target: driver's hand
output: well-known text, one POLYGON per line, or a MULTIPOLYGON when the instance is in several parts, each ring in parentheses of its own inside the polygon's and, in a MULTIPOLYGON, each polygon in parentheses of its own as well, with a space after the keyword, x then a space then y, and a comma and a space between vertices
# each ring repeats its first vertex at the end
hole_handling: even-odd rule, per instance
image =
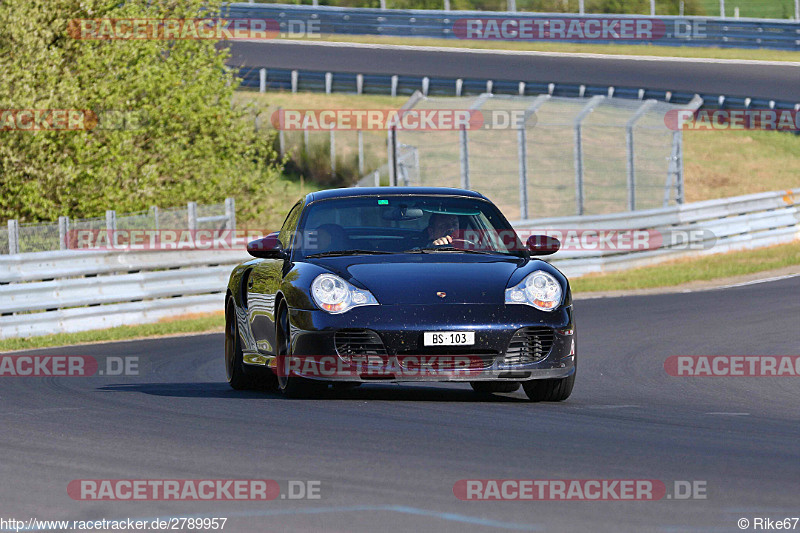
POLYGON ((446 236, 440 238, 433 241, 432 245, 444 245, 452 243, 453 241, 452 237, 450 235, 446 235, 446 236))

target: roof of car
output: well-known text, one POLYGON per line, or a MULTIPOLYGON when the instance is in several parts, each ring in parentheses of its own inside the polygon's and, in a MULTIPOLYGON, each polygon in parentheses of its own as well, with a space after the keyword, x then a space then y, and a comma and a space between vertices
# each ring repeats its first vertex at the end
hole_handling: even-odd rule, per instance
POLYGON ((437 187, 355 187, 323 190, 310 193, 306 196, 306 203, 318 200, 333 198, 349 197, 372 196, 401 195, 433 195, 456 196, 465 196, 486 199, 482 194, 473 191, 455 188, 437 187))

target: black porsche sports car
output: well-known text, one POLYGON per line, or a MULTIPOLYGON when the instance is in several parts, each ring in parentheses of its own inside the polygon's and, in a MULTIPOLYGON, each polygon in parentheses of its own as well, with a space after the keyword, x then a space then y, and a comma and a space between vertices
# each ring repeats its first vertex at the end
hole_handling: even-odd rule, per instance
POLYGON ((228 381, 235 390, 256 386, 276 387, 292 397, 315 395, 329 386, 345 388, 368 382, 433 381, 467 381, 478 393, 513 392, 521 386, 532 401, 563 401, 572 394, 577 364, 576 341, 570 286, 562 272, 535 256, 553 253, 560 247, 556 239, 533 235, 524 246, 504 216, 485 196, 472 191, 443 188, 385 187, 328 190, 309 194, 292 206, 280 231, 247 244, 253 259, 237 266, 231 274, 226 297, 225 361, 228 381))

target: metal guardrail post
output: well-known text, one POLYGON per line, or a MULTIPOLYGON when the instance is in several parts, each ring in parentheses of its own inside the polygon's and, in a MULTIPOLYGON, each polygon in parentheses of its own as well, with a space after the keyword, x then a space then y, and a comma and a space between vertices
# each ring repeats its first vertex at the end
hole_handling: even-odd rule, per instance
POLYGON ((187 225, 189 230, 192 231, 197 230, 197 206, 196 202, 187 202, 187 225))
POLYGON ((293 93, 297 93, 298 89, 299 81, 299 75, 298 70, 292 70, 291 73, 291 92, 293 93))
POLYGON ((329 72, 325 72, 325 93, 327 94, 331 94, 332 90, 333 73, 329 72))
POLYGON ((358 129, 357 133, 358 155, 358 162, 359 176, 362 176, 364 173, 364 156, 363 135, 363 131, 358 129))
POLYGON ((725 11, 725 0, 719 0, 720 12, 720 18, 726 18, 725 11))
POLYGON ((9 254, 15 254, 19 253, 19 227, 17 219, 9 219, 7 225, 8 223, 8 232, 9 250, 9 254))
POLYGON ((461 177, 461 188, 466 189, 470 189, 469 165, 468 142, 468 138, 467 131, 465 126, 461 126, 459 134, 460 161, 461 177))
POLYGON ((379 187, 380 185, 380 172, 379 170, 375 170, 373 175, 374 179, 374 185, 375 187, 379 187))
POLYGON ((635 211, 635 161, 634 138, 633 130, 636 122, 653 106, 658 102, 653 99, 649 99, 641 106, 636 111, 626 123, 625 132, 626 137, 627 173, 628 205, 628 211, 635 211))
POLYGON ((515 12, 517 11, 516 6, 516 1, 514 0, 507 0, 507 10, 510 12, 515 12))
POLYGON ((684 183, 683 160, 683 136, 682 131, 677 131, 672 134, 677 138, 673 141, 677 144, 676 179, 676 203, 680 205, 684 203, 684 183))
POLYGON ((391 96, 396 98, 397 94, 398 80, 398 76, 396 75, 392 75, 391 78, 391 96))
POLYGON ((650 15, 654 17, 656 14, 656 9, 655 0, 650 0, 650 15))
POLYGON ((263 93, 266 92, 267 76, 267 69, 262 67, 259 71, 259 92, 263 93))
POLYGON ((159 228, 159 208, 156 206, 152 206, 151 205, 150 210, 152 214, 154 222, 154 228, 152 229, 158 230, 159 228))
POLYGON ((231 197, 225 199, 225 215, 227 218, 226 229, 234 231, 236 230, 236 222, 235 203, 235 199, 231 197))
POLYGON ((59 250, 65 250, 69 248, 69 217, 65 216, 59 216, 58 222, 59 232, 59 250))
POLYGON ((357 95, 359 95, 363 94, 363 81, 364 79, 363 74, 357 74, 356 79, 356 89, 357 95))
POLYGON ((602 95, 598 95, 592 97, 587 104, 583 107, 574 120, 574 154, 575 178, 577 215, 584 215, 584 170, 583 157, 582 134, 582 123, 586 116, 606 97, 602 95))
POLYGON ((579 13, 580 15, 584 15, 585 13, 585 1, 583 0, 579 0, 579 13))
POLYGON ((794 7, 795 17, 794 15, 795 21, 796 21, 800 22, 800 0, 795 0, 794 3, 794 7))
POLYGON ((443 9, 446 11, 450 11, 451 9, 450 0, 444 0, 444 5, 443 9))
POLYGON ((428 79, 430 78, 426 76, 422 78, 422 93, 424 96, 428 96, 430 79, 428 79))
POLYGON ((463 79, 461 78, 457 78, 455 84, 455 94, 458 98, 462 95, 463 87, 463 79))

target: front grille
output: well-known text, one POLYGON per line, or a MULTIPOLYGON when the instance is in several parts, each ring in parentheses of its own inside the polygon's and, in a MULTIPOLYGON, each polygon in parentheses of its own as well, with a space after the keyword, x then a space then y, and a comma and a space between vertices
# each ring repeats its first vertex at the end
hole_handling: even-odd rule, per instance
POLYGON ((428 371, 432 370, 443 371, 468 370, 484 370, 492 367, 496 357, 496 352, 484 354, 477 353, 473 349, 472 353, 457 354, 427 355, 410 355, 406 353, 398 353, 398 362, 403 369, 409 371, 428 371))
POLYGON ((526 327, 520 329, 515 333, 510 342, 503 362, 508 365, 517 365, 537 362, 545 358, 550 351, 554 341, 554 332, 552 328, 546 327, 526 327))
POLYGON ((381 339, 376 332, 369 330, 340 330, 335 332, 334 337, 335 348, 338 355, 347 361, 359 361, 367 363, 372 361, 381 362, 385 361, 387 357, 387 351, 381 339))

